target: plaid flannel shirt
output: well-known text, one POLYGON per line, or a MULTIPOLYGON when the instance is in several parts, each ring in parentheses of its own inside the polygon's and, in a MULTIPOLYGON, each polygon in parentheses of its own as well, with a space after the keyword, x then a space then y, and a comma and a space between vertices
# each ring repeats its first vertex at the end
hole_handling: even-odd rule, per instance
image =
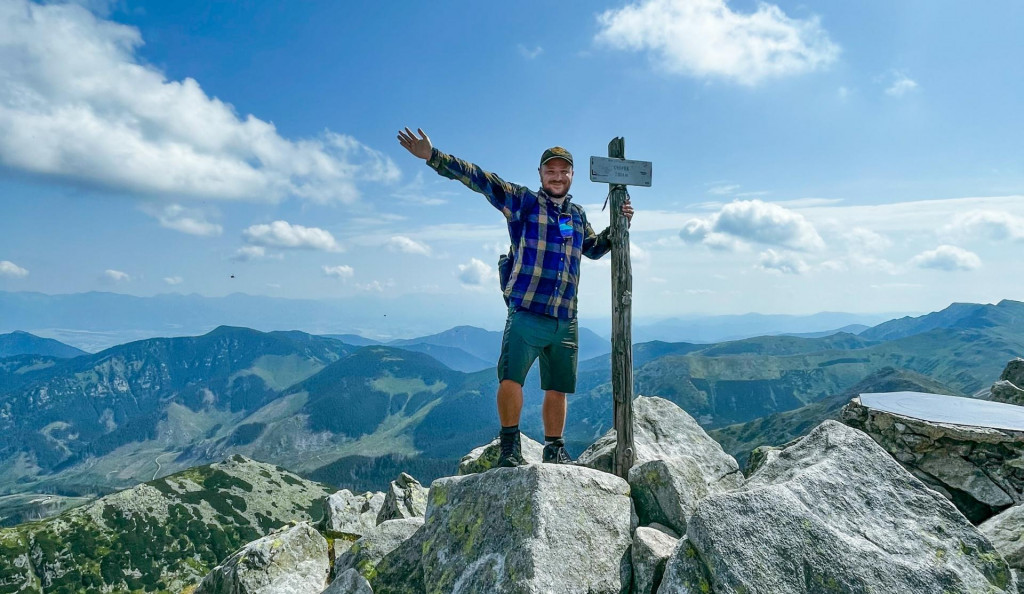
POLYGON ((581 255, 597 260, 611 250, 611 243, 607 228, 598 235, 589 224, 582 207, 571 205, 571 196, 567 195, 560 207, 542 190, 534 192, 525 187, 507 182, 473 164, 456 158, 434 148, 427 164, 441 175, 461 182, 474 191, 483 194, 492 205, 504 214, 515 254, 515 262, 505 294, 511 306, 562 319, 574 319, 577 311, 577 290, 580 274, 581 255), (571 215, 573 231, 572 239, 563 239, 558 220, 560 214, 571 215))

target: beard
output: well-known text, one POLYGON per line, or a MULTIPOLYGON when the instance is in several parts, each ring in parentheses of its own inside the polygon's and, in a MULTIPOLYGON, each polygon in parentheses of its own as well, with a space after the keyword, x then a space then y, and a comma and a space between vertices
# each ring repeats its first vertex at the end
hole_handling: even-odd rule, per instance
POLYGON ((561 199, 565 197, 568 193, 569 187, 564 188, 561 192, 556 192, 552 189, 548 187, 543 187, 544 191, 548 194, 548 196, 554 199, 561 199))

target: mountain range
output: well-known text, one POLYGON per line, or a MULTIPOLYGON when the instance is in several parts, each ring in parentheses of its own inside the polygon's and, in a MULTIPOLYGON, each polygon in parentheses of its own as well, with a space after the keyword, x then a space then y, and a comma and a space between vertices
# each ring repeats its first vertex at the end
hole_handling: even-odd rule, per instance
MULTIPOLYGON (((246 328, 220 327, 202 336, 143 340, 68 359, 47 355, 24 354, 0 359, 0 494, 35 493, 94 496, 237 454, 278 464, 303 475, 336 484, 379 489, 402 468, 425 481, 452 472, 457 457, 495 435, 494 396, 497 382, 492 368, 473 372, 456 370, 425 353, 393 345, 356 346, 337 339, 294 331, 265 333, 246 328)), ((765 422, 735 432, 733 452, 795 434, 803 425, 796 421, 780 432, 778 414, 845 398, 857 384, 887 368, 920 375, 917 385, 933 382, 934 390, 969 395, 982 392, 998 377, 1006 361, 1024 352, 1024 303, 1005 300, 996 305, 955 304, 946 310, 918 318, 889 322, 871 329, 884 335, 839 333, 823 337, 769 336, 712 344, 651 342, 634 345, 634 394, 659 395, 680 404, 708 429, 721 429, 724 442, 727 426, 766 418, 765 422)), ((577 394, 570 396, 567 441, 574 452, 611 428, 610 356, 602 355, 581 362, 577 394)), ((458 327, 417 344, 456 349, 471 356, 493 347, 494 333, 458 327)), ((536 368, 527 381, 522 427, 527 434, 540 437, 540 396, 536 368)))

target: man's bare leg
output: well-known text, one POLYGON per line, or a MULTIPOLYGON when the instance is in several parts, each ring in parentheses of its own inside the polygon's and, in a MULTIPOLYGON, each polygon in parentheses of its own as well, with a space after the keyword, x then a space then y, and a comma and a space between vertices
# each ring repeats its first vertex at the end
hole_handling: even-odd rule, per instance
POLYGON ((497 394, 497 406, 499 419, 501 426, 506 427, 515 426, 519 425, 520 418, 523 405, 523 389, 522 385, 512 380, 507 379, 500 382, 497 394))
POLYGON ((564 430, 567 413, 567 402, 566 393, 553 390, 546 390, 542 408, 542 415, 545 437, 562 437, 564 430))

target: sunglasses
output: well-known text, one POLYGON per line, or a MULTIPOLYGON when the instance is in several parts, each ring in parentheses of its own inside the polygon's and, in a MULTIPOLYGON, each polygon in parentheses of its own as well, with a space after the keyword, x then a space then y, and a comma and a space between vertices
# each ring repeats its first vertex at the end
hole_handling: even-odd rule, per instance
POLYGON ((571 214, 559 214, 559 227, 562 239, 572 239, 574 230, 572 218, 571 214))

